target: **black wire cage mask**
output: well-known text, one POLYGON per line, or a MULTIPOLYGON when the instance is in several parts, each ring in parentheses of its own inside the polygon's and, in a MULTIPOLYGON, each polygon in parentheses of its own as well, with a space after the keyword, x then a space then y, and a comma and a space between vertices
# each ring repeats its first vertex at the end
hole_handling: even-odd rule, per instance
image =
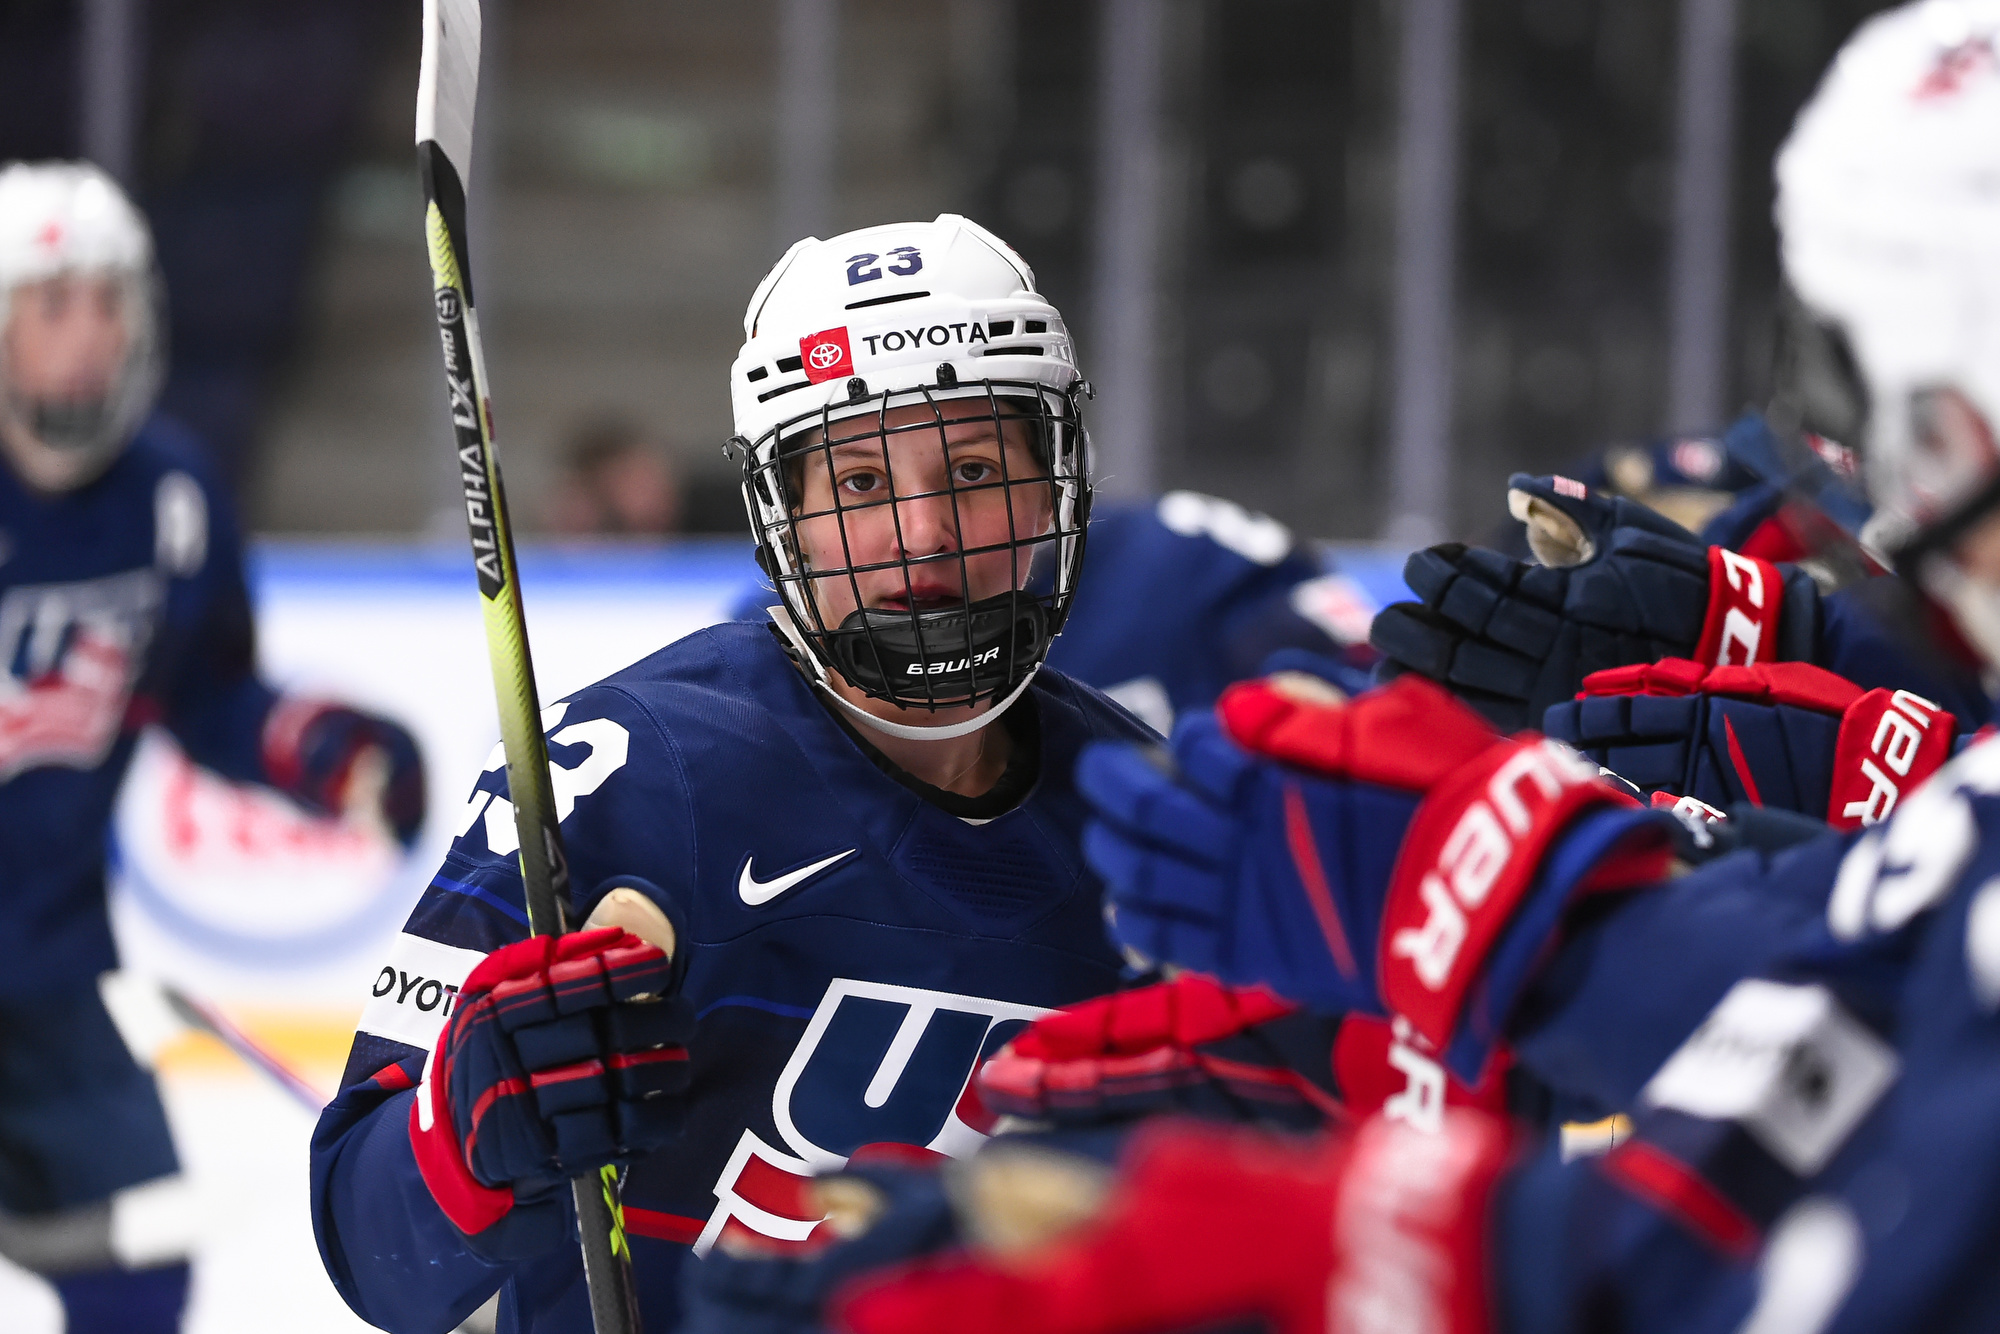
POLYGON ((1011 704, 1043 660, 1071 605, 1081 565, 1091 495, 1078 399, 1089 391, 1080 383, 1063 392, 1031 381, 981 381, 964 384, 942 375, 935 383, 870 396, 861 379, 850 380, 846 400, 780 423, 757 441, 731 441, 744 469, 744 494, 761 564, 782 597, 787 632, 822 683, 834 672, 868 696, 931 712, 994 700, 1011 704), (1051 576, 1028 582, 1038 566, 1051 576))

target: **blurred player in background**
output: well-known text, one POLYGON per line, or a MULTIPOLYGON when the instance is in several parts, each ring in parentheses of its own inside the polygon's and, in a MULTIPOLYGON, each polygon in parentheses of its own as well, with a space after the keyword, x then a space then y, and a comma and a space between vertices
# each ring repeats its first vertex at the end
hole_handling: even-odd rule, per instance
POLYGON ((575 432, 564 451, 564 467, 549 504, 546 526, 551 533, 561 536, 661 538, 680 532, 683 525, 683 490, 680 477, 663 446, 633 423, 616 417, 588 422, 575 432))
POLYGON ((407 844, 424 817, 424 777, 414 741, 399 725, 327 701, 283 697, 256 677, 253 627, 234 516, 196 440, 151 412, 162 367, 160 296, 146 224, 108 176, 85 164, 12 164, 0 171, 0 865, 11 959, 0 980, 0 1253, 51 1280, 64 1302, 70 1331, 176 1329, 188 1282, 189 1219, 178 1195, 178 1165, 154 1079, 129 1055, 98 996, 97 976, 117 965, 106 903, 105 837, 121 780, 146 725, 162 724, 192 759, 231 779, 272 785, 314 811, 385 823, 407 844))
POLYGON ((544 715, 569 868, 571 934, 528 940, 514 819, 499 755, 478 784, 451 852, 398 938, 389 965, 410 980, 364 1010, 339 1095, 320 1120, 312 1160, 315 1227, 328 1273, 354 1311, 391 1332, 448 1329, 498 1289, 502 1330, 586 1331, 591 1323, 565 1180, 611 1163, 627 1165, 622 1208, 647 1329, 675 1328, 684 1260, 726 1239, 793 1249, 818 1225, 799 1193, 814 1170, 875 1154, 904 1160, 970 1153, 994 1123, 967 1085, 976 1066, 1032 1017, 1117 987, 1121 963, 1104 936, 1100 882, 1084 867, 1074 759, 1089 740, 1152 737, 1105 697, 1042 664, 1072 610, 1091 499, 1079 405, 1084 389, 1064 323, 1015 251, 968 219, 947 216, 797 243, 753 294, 731 380, 745 505, 780 603, 774 622, 714 625, 552 706, 544 715), (1044 591, 1028 586, 1038 553, 1055 574, 1044 591))

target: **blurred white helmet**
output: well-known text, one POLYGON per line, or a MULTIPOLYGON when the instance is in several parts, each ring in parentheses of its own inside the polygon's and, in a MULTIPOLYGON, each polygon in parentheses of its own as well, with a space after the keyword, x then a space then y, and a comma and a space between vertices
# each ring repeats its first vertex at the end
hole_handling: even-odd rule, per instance
MULTIPOLYGON (((897 734, 936 736, 960 734, 991 721, 1024 690, 1068 612, 1079 571, 1090 496, 1079 402, 1087 394, 1061 314, 1035 291, 1033 272, 1011 247, 966 218, 946 214, 929 223, 897 223, 795 244, 759 285, 745 314, 745 341, 730 372, 735 430, 730 447, 744 468, 744 496, 762 564, 784 599, 779 623, 821 685, 833 671, 869 696, 932 712, 993 699, 1001 706, 949 727, 907 727, 862 713, 869 724, 897 734), (965 594, 950 606, 868 607, 857 578, 886 568, 886 562, 814 563, 800 544, 800 525, 812 519, 846 519, 867 504, 836 501, 833 509, 806 511, 801 480, 808 459, 860 438, 879 439, 886 466, 888 439, 915 430, 942 442, 944 419, 988 418, 1002 435, 1018 421, 1029 434, 1050 521, 1039 527, 1007 517, 1017 576, 1011 589, 988 597, 974 597, 964 558, 994 546, 899 557, 903 579, 945 580, 965 594), (845 581, 853 611, 827 624, 825 591, 829 580, 845 581), (1027 592, 1029 568, 1041 552, 1047 589, 1027 592)), ((1005 477, 990 483, 926 492, 891 483, 899 503, 950 493, 955 514, 968 495, 989 486, 1013 497, 1029 482, 1005 477)))
POLYGON ((0 168, 0 444, 25 481, 44 492, 66 492, 95 478, 117 457, 150 410, 161 380, 160 304, 150 234, 145 221, 114 181, 97 167, 82 162, 16 163, 0 168), (79 393, 53 396, 21 383, 22 336, 14 318, 22 287, 67 275, 110 278, 120 306, 124 333, 122 355, 106 382, 79 393))
POLYGON ((1990 0, 1924 0, 1869 20, 1844 47, 1777 157, 1777 218, 1787 279, 1805 307, 1850 355, 1866 425, 1861 445, 1877 516, 1869 535, 1910 575, 1944 602, 1988 661, 2000 664, 2000 588, 1983 594, 1944 553, 2000 501, 2000 263, 2000 4, 1990 0))

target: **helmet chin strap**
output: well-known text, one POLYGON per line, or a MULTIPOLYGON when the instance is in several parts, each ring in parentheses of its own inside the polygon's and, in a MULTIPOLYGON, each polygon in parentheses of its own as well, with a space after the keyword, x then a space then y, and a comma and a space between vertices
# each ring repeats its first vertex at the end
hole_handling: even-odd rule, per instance
POLYGON ((788 608, 781 605, 767 608, 768 613, 808 670, 809 679, 824 695, 865 725, 888 735, 911 740, 943 740, 968 735, 994 722, 1018 700, 1028 687, 1039 667, 1029 671, 1019 684, 993 707, 959 723, 927 726, 902 724, 878 717, 854 704, 832 687, 818 658, 810 652, 788 608))

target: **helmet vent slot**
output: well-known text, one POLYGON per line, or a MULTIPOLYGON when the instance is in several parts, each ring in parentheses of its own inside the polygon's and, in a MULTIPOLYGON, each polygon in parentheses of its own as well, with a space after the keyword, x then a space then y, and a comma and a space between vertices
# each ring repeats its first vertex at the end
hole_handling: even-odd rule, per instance
POLYGON ((768 367, 759 366, 747 371, 746 380, 753 382, 767 378, 770 372, 768 367))
POLYGON ((846 304, 844 309, 852 310, 929 297, 932 294, 928 291, 915 291, 866 299, 846 304))
POLYGON ((776 370, 781 374, 798 371, 803 368, 803 362, 801 356, 790 356, 777 359, 775 363, 776 370))
POLYGON ((758 395, 758 402, 764 402, 783 394, 810 387, 811 381, 807 380, 785 385, 782 385, 758 395))

